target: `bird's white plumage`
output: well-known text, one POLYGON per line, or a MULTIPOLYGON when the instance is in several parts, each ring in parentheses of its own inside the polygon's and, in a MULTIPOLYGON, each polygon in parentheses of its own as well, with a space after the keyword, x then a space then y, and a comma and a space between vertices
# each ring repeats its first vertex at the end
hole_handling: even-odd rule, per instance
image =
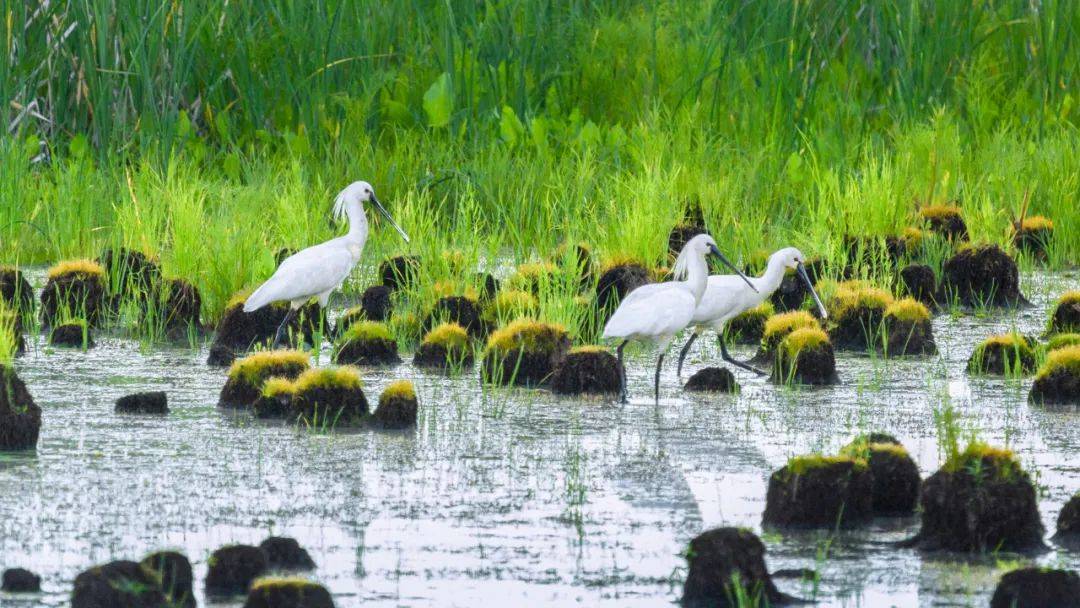
POLYGON ((759 277, 751 279, 756 292, 737 275, 713 275, 708 277, 705 291, 694 313, 691 323, 698 332, 708 327, 720 332, 726 323, 739 314, 759 305, 772 295, 780 285, 788 268, 793 268, 803 260, 803 255, 797 248, 789 247, 775 252, 770 258, 765 272, 759 277))
POLYGON ((360 259, 368 234, 368 225, 362 204, 374 197, 370 184, 363 182, 353 182, 336 197, 334 209, 335 216, 347 215, 349 220, 349 232, 345 235, 302 250, 284 260, 272 276, 247 298, 244 307, 244 312, 252 312, 273 302, 288 301, 296 309, 312 297, 318 297, 321 306, 326 306, 330 293, 342 284, 360 259))

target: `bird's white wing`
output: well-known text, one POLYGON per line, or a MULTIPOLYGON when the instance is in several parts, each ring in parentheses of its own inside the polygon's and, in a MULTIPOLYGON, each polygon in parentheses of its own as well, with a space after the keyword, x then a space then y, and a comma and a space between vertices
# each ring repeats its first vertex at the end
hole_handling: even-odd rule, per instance
POLYGON ((340 239, 333 240, 302 250, 284 260, 272 276, 255 291, 247 300, 244 307, 245 312, 250 312, 276 301, 293 301, 310 298, 338 287, 347 277, 355 265, 356 260, 344 242, 340 239))
POLYGON ((636 337, 653 338, 672 335, 685 328, 692 318, 695 307, 694 296, 683 283, 662 283, 643 286, 630 293, 621 303, 605 326, 603 336, 607 338, 629 338, 636 337))
POLYGON ((693 319, 693 324, 704 324, 720 320, 725 320, 756 305, 762 301, 764 296, 753 291, 742 278, 736 275, 713 275, 708 278, 706 289, 695 311, 693 319))

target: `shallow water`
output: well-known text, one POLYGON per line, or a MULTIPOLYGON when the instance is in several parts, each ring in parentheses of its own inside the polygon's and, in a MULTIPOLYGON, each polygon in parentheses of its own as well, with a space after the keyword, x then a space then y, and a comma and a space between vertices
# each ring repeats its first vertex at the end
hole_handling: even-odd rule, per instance
MULTIPOLYGON (((659 407, 651 399, 652 355, 640 351, 629 361, 630 405, 562 399, 537 391, 482 390, 474 372, 454 379, 423 373, 407 364, 388 370, 364 370, 371 401, 391 379, 412 378, 422 403, 416 432, 316 434, 288 426, 265 425, 215 407, 225 372, 205 366, 206 350, 171 348, 145 352, 132 340, 102 337, 89 353, 47 349, 40 339, 15 365, 45 414, 37 453, 0 456, 0 567, 25 566, 43 575, 43 594, 26 599, 0 594, 2 606, 66 605, 74 575, 91 565, 173 547, 191 556, 201 582, 210 552, 225 543, 257 543, 271 534, 295 536, 319 564, 312 577, 327 585, 339 606, 609 605, 666 606, 678 598, 685 565, 680 553, 693 536, 715 525, 747 526, 764 536, 769 568, 814 568, 822 575, 817 588, 796 580, 777 580, 783 591, 817 599, 821 606, 984 606, 1001 571, 1017 560, 1078 569, 1080 555, 1054 549, 1034 559, 1010 555, 972 559, 932 557, 882 544, 910 536, 918 529, 918 518, 877 520, 870 528, 841 533, 761 533, 767 476, 790 456, 813 450, 834 451, 861 431, 893 432, 909 449, 926 477, 940 464, 932 410, 947 397, 984 441, 1012 446, 1040 486, 1040 511, 1050 536, 1060 507, 1080 486, 1080 413, 1028 406, 1028 382, 968 378, 962 369, 975 343, 992 332, 1015 328, 1032 335, 1041 332, 1054 296, 1079 283, 1075 275, 1023 277, 1033 308, 986 317, 941 315, 933 322, 941 356, 892 362, 841 353, 838 362, 842 385, 821 389, 783 389, 739 371, 743 391, 737 396, 698 397, 683 393, 668 364, 659 407), (114 415, 115 398, 139 390, 167 390, 172 411, 166 418, 114 415)), ((696 345, 683 376, 720 359, 713 340, 696 345)))

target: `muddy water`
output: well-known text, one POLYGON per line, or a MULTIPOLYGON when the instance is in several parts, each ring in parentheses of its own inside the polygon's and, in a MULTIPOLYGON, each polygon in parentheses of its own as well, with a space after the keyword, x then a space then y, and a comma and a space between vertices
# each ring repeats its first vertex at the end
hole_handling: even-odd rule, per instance
MULTIPOLYGON (((1062 503, 1080 487, 1080 414, 1028 406, 1026 382, 968 378, 962 369, 975 342, 992 332, 1014 328, 1039 334, 1054 296, 1079 282, 1074 275, 1028 277, 1024 287, 1036 306, 1024 311, 980 318, 940 316, 933 323, 942 355, 922 360, 887 361, 840 355, 841 386, 811 390, 783 389, 739 371, 739 396, 697 397, 681 393, 670 364, 658 407, 650 399, 652 356, 640 351, 629 363, 630 405, 560 399, 537 391, 482 391, 474 372, 455 379, 426 374, 406 364, 386 371, 364 371, 371 399, 393 378, 414 379, 423 405, 416 432, 318 434, 287 426, 264 425, 214 407, 225 373, 205 366, 206 349, 141 350, 135 341, 105 337, 88 353, 46 349, 40 339, 16 365, 45 415, 37 453, 0 456, 0 566, 25 566, 43 575, 43 595, 24 600, 0 594, 5 606, 65 605, 73 576, 90 565, 120 558, 137 559, 151 550, 174 547, 192 557, 201 582, 211 550, 226 543, 256 543, 270 534, 296 536, 320 566, 312 576, 328 586, 339 606, 603 605, 666 606, 678 598, 685 562, 679 555, 691 537, 712 526, 737 525, 760 531, 767 476, 790 456, 812 450, 835 450, 861 430, 891 431, 911 450, 925 477, 940 464, 932 411, 948 398, 982 439, 1014 448, 1039 483, 1041 516, 1050 532, 1062 503), (172 412, 167 418, 118 416, 112 412, 115 398, 139 390, 167 390, 172 412)), ((769 568, 813 568, 822 575, 819 585, 780 579, 783 590, 832 606, 985 605, 997 578, 1015 560, 1080 569, 1080 554, 1054 550, 1033 559, 1007 555, 970 559, 925 556, 882 543, 913 535, 919 524, 912 519, 881 519, 867 529, 830 535, 823 533, 764 533, 769 568)), ((718 350, 710 340, 695 347, 688 370, 720 360, 718 350)))

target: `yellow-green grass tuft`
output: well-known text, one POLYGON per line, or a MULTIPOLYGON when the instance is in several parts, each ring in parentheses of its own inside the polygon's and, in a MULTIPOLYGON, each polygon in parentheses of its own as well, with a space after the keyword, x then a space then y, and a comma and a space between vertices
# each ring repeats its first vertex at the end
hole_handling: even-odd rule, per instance
POLYGON ((309 369, 300 375, 294 382, 294 392, 298 394, 315 389, 357 389, 362 388, 363 384, 359 370, 355 367, 347 365, 309 369))
POLYGON ((922 207, 919 211, 920 218, 928 219, 947 219, 961 216, 961 209, 954 205, 931 205, 922 207))
POLYGON ((766 320, 775 314, 775 307, 770 300, 766 300, 760 304, 741 313, 739 316, 746 318, 756 318, 766 320))
POLYGON ((357 321, 350 324, 340 339, 341 344, 351 341, 393 340, 392 334, 388 326, 383 323, 371 321, 357 321))
POLYGON ((811 454, 792 457, 787 463, 786 467, 789 474, 796 475, 803 475, 813 470, 825 468, 839 464, 851 464, 855 470, 865 470, 868 465, 865 460, 845 455, 828 456, 817 454, 811 454))
POLYGON ((565 329, 560 325, 525 319, 519 319, 508 324, 492 333, 488 340, 485 352, 511 353, 520 350, 526 352, 548 352, 556 350, 567 334, 565 329))
POLYGON ((261 393, 265 397, 271 398, 283 395, 290 395, 295 393, 295 382, 287 378, 279 377, 271 377, 264 382, 261 393))
POLYGON ((230 296, 225 306, 225 310, 227 310, 242 305, 253 292, 255 290, 248 288, 250 289, 243 289, 230 296))
POLYGON ((820 323, 809 311, 798 310, 796 311, 790 311, 774 315, 768 318, 764 327, 763 340, 768 341, 770 338, 775 339, 784 336, 798 329, 805 328, 820 328, 820 323))
POLYGON ((805 350, 818 348, 831 344, 828 335, 823 329, 812 327, 803 327, 793 331, 786 336, 781 343, 781 347, 785 352, 792 360, 799 353, 805 350))
POLYGON ((252 385, 259 385, 264 380, 267 370, 274 367, 290 365, 305 367, 310 366, 310 355, 306 352, 294 350, 274 350, 254 353, 233 362, 229 369, 228 374, 230 378, 239 378, 252 385))
POLYGON ((539 307, 539 303, 536 297, 527 291, 514 289, 501 291, 489 302, 484 311, 484 317, 490 321, 501 319, 532 316, 536 314, 539 307))
POLYGON ((320 587, 322 586, 317 583, 301 577, 264 577, 255 580, 251 586, 251 590, 255 591, 272 588, 297 588, 302 589, 320 587))
POLYGON ((980 441, 973 441, 966 447, 964 451, 949 457, 941 468, 950 472, 957 472, 961 470, 981 470, 987 462, 995 465, 999 477, 1007 478, 1022 471, 1022 469, 1013 452, 1007 449, 994 447, 980 441))
POLYGON ((468 259, 464 251, 457 249, 446 249, 441 254, 442 260, 450 271, 456 273, 462 272, 468 265, 468 259))
POLYGON ((441 280, 435 282, 432 288, 435 297, 439 298, 453 296, 461 296, 473 301, 475 303, 478 299, 478 294, 475 288, 470 285, 466 285, 460 281, 454 280, 441 280))
POLYGON ((648 269, 650 266, 635 256, 619 253, 604 257, 600 269, 602 273, 617 267, 630 265, 639 266, 648 269))
POLYGON ((1053 221, 1043 216, 1036 215, 1024 218, 1021 224, 1021 230, 1026 231, 1052 231, 1054 227, 1053 221))
POLYGON ((1017 351, 1033 353, 1032 346, 1026 337, 1016 332, 1009 332, 1011 333, 994 335, 987 338, 976 347, 976 353, 979 353, 990 347, 999 347, 1016 350, 1017 351))
POLYGON ((893 296, 886 290, 873 287, 852 288, 842 284, 831 297, 827 307, 832 318, 839 320, 854 312, 870 309, 884 312, 893 301, 893 296))
POLYGON ((461 325, 451 322, 439 324, 431 330, 424 337, 422 343, 441 346, 448 350, 467 348, 469 341, 468 333, 461 325))
POLYGON ((1080 290, 1071 290, 1064 293, 1057 301, 1057 306, 1060 306, 1080 303, 1080 290))
POLYGON ((1067 333, 1063 334, 1058 334, 1054 336, 1047 342, 1047 351, 1054 351, 1071 346, 1080 345, 1080 333, 1067 333))
POLYGON ((840 449, 838 453, 860 459, 867 459, 871 452, 885 452, 895 457, 908 457, 909 453, 902 445, 885 442, 871 442, 868 436, 863 435, 856 438, 851 442, 840 449))
POLYGON ((583 345, 581 346, 577 346, 570 349, 569 354, 584 354, 607 353, 611 351, 607 348, 599 345, 583 345))
POLYGON ((930 313, 928 308, 923 304, 912 298, 904 298, 891 303, 885 310, 885 317, 908 323, 919 323, 930 319, 930 313))
POLYGON ((397 399, 416 400, 415 388, 412 382, 408 380, 397 380, 386 386, 380 397, 380 402, 389 399, 397 399))
POLYGON ((522 264, 518 266, 514 274, 509 277, 508 285, 513 289, 520 289, 527 290, 534 289, 545 283, 549 283, 558 271, 558 267, 554 264, 549 262, 535 262, 522 264))
POLYGON ((909 226, 904 229, 901 236, 905 244, 909 247, 917 247, 921 245, 926 236, 925 231, 917 227, 909 226))
POLYGON ((48 269, 47 277, 49 280, 71 275, 79 275, 87 277, 91 277, 104 278, 105 272, 101 265, 92 260, 86 259, 78 259, 74 260, 62 261, 48 269))
POLYGON ((1080 376, 1080 345, 1072 345, 1053 350, 1048 353, 1046 360, 1037 373, 1036 379, 1044 378, 1053 372, 1064 371, 1071 374, 1080 376))

